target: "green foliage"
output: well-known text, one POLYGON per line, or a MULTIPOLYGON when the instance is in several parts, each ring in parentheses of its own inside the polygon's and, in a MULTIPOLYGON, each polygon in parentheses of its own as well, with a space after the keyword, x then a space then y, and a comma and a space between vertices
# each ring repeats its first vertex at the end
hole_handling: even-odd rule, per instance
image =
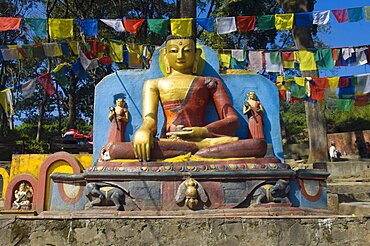
POLYGON ((303 142, 307 140, 306 132, 307 126, 304 104, 301 101, 292 105, 283 104, 281 107, 281 111, 282 125, 284 127, 286 134, 286 138, 288 143, 296 143, 303 142))
POLYGON ((361 130, 370 130, 370 105, 363 107, 352 107, 350 111, 342 112, 337 110, 331 111, 326 111, 325 115, 327 120, 328 130, 329 133, 339 132, 343 132, 361 130))

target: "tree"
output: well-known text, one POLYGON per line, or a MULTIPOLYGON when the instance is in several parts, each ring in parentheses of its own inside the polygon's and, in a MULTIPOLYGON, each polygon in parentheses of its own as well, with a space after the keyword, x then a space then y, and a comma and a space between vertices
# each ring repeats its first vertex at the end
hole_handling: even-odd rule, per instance
MULTIPOLYGON (((308 162, 312 163, 315 162, 325 162, 328 158, 327 150, 326 123, 323 106, 319 103, 315 103, 305 102, 305 108, 309 139, 309 157, 308 162)), ((311 27, 293 27, 292 33, 295 44, 298 49, 308 49, 315 48, 311 33, 311 27)), ((289 0, 278 0, 282 8, 286 13, 305 12, 312 12, 316 0, 297 0, 293 1, 289 0)), ((302 77, 318 77, 318 71, 302 71, 302 77)))

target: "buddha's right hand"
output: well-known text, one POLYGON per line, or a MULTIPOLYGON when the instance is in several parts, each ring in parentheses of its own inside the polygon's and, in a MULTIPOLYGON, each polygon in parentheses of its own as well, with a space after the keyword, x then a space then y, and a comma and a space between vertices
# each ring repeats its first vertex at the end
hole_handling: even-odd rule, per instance
POLYGON ((150 130, 145 128, 139 128, 134 135, 133 141, 134 147, 134 151, 135 157, 139 159, 141 161, 149 161, 150 157, 150 151, 153 145, 154 138, 150 130))

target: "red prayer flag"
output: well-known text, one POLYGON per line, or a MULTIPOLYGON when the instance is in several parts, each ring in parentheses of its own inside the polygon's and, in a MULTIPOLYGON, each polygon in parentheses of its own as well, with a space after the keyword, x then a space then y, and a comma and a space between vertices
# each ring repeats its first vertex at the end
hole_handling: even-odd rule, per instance
POLYGON ((255 28, 256 20, 256 16, 237 16, 237 25, 239 32, 246 32, 253 31, 255 28))
POLYGON ((142 24, 144 23, 145 19, 125 19, 124 22, 124 26, 126 31, 131 33, 136 34, 138 29, 139 29, 142 24))
POLYGON ((370 94, 365 94, 367 95, 356 95, 355 100, 355 101, 354 105, 357 106, 367 106, 369 103, 370 94))
POLYGON ((285 61, 294 61, 294 52, 292 51, 286 52, 288 51, 285 51, 281 52, 282 56, 282 60, 285 61))
POLYGON ((0 31, 16 30, 19 29, 21 20, 21 18, 7 17, 0 17, 0 31))
POLYGON ((49 72, 38 77, 38 81, 45 90, 48 95, 50 96, 56 93, 56 90, 53 85, 51 81, 51 75, 49 72))
POLYGON ((340 9, 336 10, 332 10, 332 12, 334 15, 338 22, 339 23, 347 22, 348 20, 348 16, 347 9, 340 9))
POLYGON ((108 56, 106 56, 101 58, 100 57, 99 62, 100 62, 105 65, 109 65, 112 64, 112 59, 108 56))
POLYGON ((291 104, 294 105, 295 103, 304 101, 304 98, 299 98, 291 97, 291 104))
POLYGON ((286 101, 286 90, 279 90, 279 100, 282 101, 286 101))
POLYGON ((310 95, 311 99, 316 100, 324 100, 324 97, 326 88, 328 88, 328 79, 326 78, 314 78, 313 81, 310 82, 310 95))
POLYGON ((338 84, 338 88, 344 88, 349 86, 350 81, 348 77, 341 77, 339 80, 338 84))

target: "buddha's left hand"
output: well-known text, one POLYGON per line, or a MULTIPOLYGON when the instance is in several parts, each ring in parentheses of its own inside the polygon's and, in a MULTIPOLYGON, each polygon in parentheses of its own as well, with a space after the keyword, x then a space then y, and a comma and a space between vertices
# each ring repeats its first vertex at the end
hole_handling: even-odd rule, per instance
POLYGON ((194 138, 206 138, 210 136, 209 132, 208 132, 207 128, 203 127, 186 127, 179 131, 167 133, 168 136, 173 135, 177 136, 181 138, 191 139, 194 138))

